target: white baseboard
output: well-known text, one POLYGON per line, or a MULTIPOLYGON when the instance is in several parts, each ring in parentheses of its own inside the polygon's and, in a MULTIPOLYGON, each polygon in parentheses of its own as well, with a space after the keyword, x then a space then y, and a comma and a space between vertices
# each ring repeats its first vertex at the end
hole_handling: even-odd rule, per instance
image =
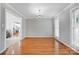
POLYGON ((25 36, 28 37, 38 37, 36 38, 41 37, 55 37, 53 36, 25 36))
POLYGON ((4 52, 6 49, 2 49, 4 50, 0 51, 0 54, 4 52))
POLYGON ((76 49, 69 45, 65 42, 58 39, 57 38, 56 36, 56 40, 57 40, 63 44, 70 48, 74 51, 78 53, 79 53, 79 51, 76 50, 76 49))

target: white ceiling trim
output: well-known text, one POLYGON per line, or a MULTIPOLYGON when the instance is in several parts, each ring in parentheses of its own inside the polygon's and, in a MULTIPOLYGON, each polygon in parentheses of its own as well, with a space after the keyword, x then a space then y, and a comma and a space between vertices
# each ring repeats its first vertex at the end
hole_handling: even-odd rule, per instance
POLYGON ((14 11, 18 14, 24 18, 25 16, 14 8, 14 6, 13 8, 10 4, 6 3, 5 6, 10 9, 14 11))
POLYGON ((70 4, 63 9, 58 13, 56 14, 56 18, 57 17, 63 12, 76 3, 72 3, 70 4))

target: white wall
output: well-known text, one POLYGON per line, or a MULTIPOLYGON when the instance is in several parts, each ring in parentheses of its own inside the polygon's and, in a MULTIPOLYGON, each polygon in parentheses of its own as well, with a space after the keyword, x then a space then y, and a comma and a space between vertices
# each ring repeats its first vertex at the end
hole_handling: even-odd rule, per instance
POLYGON ((27 24, 26 19, 23 18, 22 21, 22 38, 26 37, 27 35, 27 24))
POLYGON ((5 12, 3 4, 0 4, 0 54, 5 48, 5 43, 6 45, 5 40, 5 12))
POLYGON ((50 37, 54 35, 54 26, 53 19, 45 18, 39 18, 41 19, 37 18, 32 18, 34 19, 27 19, 26 22, 26 28, 27 32, 26 30, 26 36, 36 36, 34 37, 38 36, 37 37, 41 36, 44 37, 42 36, 46 37, 50 37))
POLYGON ((61 13, 58 15, 59 19, 59 40, 62 41, 70 46, 71 46, 72 41, 71 36, 71 21, 70 14, 70 10, 75 7, 79 5, 77 4, 73 4, 73 5, 66 9, 61 13))
MULTIPOLYGON (((1 37, 1 2, 0 4, 0 39, 1 37)), ((1 42, 1 38, 0 40, 0 52, 2 47, 1 44, 2 46, 1 42)))

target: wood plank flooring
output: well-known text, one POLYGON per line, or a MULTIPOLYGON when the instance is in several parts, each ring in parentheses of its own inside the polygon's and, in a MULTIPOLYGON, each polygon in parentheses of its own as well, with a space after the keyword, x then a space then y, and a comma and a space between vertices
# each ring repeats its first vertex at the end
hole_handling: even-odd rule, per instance
POLYGON ((10 47, 4 52, 3 51, 2 55, 78 55, 78 53, 77 53, 63 44, 59 42, 53 38, 26 38, 21 41, 15 44, 10 47))

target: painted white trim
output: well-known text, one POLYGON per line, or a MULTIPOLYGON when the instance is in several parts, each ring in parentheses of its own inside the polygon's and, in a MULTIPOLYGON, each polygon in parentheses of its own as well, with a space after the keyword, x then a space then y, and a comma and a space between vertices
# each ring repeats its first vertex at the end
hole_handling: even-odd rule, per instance
POLYGON ((53 36, 24 36, 27 37, 55 37, 53 36))
POLYGON ((58 16, 63 12, 76 3, 72 3, 70 4, 63 9, 58 13, 55 15, 58 16))
POLYGON ((69 10, 72 11, 72 12, 78 9, 79 7, 79 3, 77 6, 72 8, 72 9, 69 10))
POLYGON ((79 53, 79 51, 78 51, 74 48, 63 41, 62 41, 58 39, 55 40, 57 40, 63 44, 70 48, 74 51, 78 53, 79 53))
POLYGON ((10 9, 17 13, 19 15, 23 17, 25 17, 23 14, 18 11, 13 7, 9 4, 7 3, 5 3, 5 7, 6 6, 5 8, 9 8, 10 9))
POLYGON ((73 12, 78 9, 79 9, 79 3, 77 6, 71 9, 70 10, 70 19, 71 29, 70 27, 71 35, 71 41, 72 43, 70 44, 73 44, 73 30, 72 30, 74 25, 73 22, 73 17, 72 19, 73 15, 73 12))
POLYGON ((4 50, 0 51, 0 54, 4 52, 6 49, 2 49, 4 50))

